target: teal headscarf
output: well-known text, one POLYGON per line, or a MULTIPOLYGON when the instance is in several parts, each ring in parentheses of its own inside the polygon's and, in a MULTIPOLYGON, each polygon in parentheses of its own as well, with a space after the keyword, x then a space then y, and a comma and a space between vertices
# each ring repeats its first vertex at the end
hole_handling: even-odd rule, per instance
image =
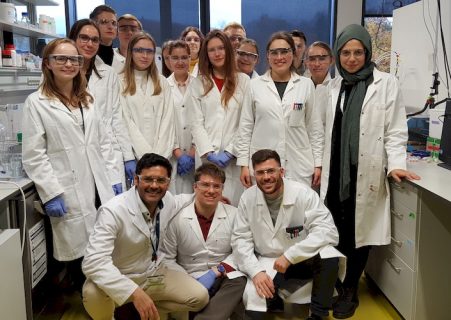
POLYGON ((350 169, 351 165, 357 165, 359 152, 359 137, 360 115, 366 92, 367 87, 373 80, 373 76, 374 64, 371 60, 372 56, 372 48, 371 37, 365 28, 355 23, 344 28, 337 37, 334 48, 334 52, 336 60, 336 66, 346 85, 353 85, 345 106, 343 106, 343 114, 341 130, 340 163, 341 172, 340 179, 340 200, 343 201, 350 197, 350 184, 351 178, 350 169), (365 57, 365 64, 360 70, 352 74, 343 69, 340 63, 340 51, 345 44, 352 39, 359 40, 366 50, 365 57))

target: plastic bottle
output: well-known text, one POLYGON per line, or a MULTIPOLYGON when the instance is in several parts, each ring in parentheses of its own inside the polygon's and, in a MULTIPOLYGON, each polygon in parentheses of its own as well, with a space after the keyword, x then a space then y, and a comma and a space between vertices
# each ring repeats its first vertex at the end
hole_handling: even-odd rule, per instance
POLYGON ((14 67, 17 65, 16 62, 16 56, 17 56, 14 44, 6 44, 5 47, 5 49, 10 51, 10 53, 12 64, 11 66, 14 67))
POLYGON ((28 12, 23 12, 21 13, 22 17, 21 20, 21 24, 22 24, 28 27, 30 25, 30 21, 28 12))
POLYGON ((11 52, 11 50, 3 50, 2 53, 2 63, 3 67, 11 67, 13 66, 13 62, 11 52))

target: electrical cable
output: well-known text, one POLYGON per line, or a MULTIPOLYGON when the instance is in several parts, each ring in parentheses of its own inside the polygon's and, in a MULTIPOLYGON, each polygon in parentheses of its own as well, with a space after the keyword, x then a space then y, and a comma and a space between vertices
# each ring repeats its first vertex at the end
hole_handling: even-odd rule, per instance
POLYGON ((26 204, 26 200, 24 192, 21 186, 15 182, 11 181, 0 180, 0 184, 10 184, 16 186, 20 191, 22 195, 23 202, 24 220, 23 225, 21 251, 23 257, 24 252, 26 233, 27 223, 26 204))

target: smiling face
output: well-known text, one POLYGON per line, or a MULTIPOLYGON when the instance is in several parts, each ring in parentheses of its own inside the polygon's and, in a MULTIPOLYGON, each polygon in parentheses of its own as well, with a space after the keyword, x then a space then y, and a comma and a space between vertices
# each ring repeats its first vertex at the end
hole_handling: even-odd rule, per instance
POLYGON ((169 187, 169 181, 167 181, 167 184, 158 184, 156 180, 159 178, 169 178, 167 169, 162 166, 154 166, 152 167, 146 168, 141 171, 140 176, 143 178, 141 179, 136 175, 134 179, 134 183, 140 197, 143 202, 147 207, 151 207, 156 205, 165 195, 169 187), (146 178, 154 178, 152 182, 150 183, 145 182, 146 178))
POLYGON ((174 48, 169 56, 168 62, 169 60, 171 65, 172 70, 176 76, 180 76, 180 78, 184 78, 183 77, 188 75, 189 69, 189 55, 186 49, 184 48, 174 48))
POLYGON ((280 164, 274 159, 269 159, 265 161, 255 165, 254 170, 255 177, 258 188, 266 195, 271 198, 275 198, 282 192, 284 169, 280 168, 280 164))
POLYGON ((257 50, 254 46, 248 43, 244 43, 239 46, 239 47, 236 52, 237 52, 236 56, 237 66, 239 70, 240 71, 249 75, 251 75, 254 70, 256 65, 258 62, 257 50), (255 54, 255 56, 250 54, 255 54))
POLYGON ((269 47, 268 55, 268 59, 271 70, 271 72, 276 74, 282 77, 286 76, 290 74, 290 68, 293 62, 293 53, 290 46, 288 42, 282 39, 276 39, 272 41, 269 47))
MULTIPOLYGON (((73 80, 80 71, 81 66, 73 64, 69 59, 63 64, 57 63, 56 59, 49 57, 48 61, 44 61, 46 66, 54 75, 55 83, 60 83, 58 84, 66 83, 73 80)), ((79 54, 76 47, 70 43, 60 43, 51 54, 53 55, 78 56, 79 54)))
POLYGON ((194 31, 189 31, 184 38, 190 48, 191 55, 191 59, 193 60, 197 59, 199 52, 201 43, 201 39, 198 34, 194 31))
POLYGON ((98 39, 99 41, 100 36, 96 28, 90 25, 85 25, 80 31, 77 37, 76 41, 76 45, 80 53, 84 57, 85 61, 89 61, 91 59, 96 55, 99 48, 99 44, 98 39))
POLYGON ((213 68, 213 69, 220 70, 224 69, 225 59, 225 47, 223 42, 219 38, 215 37, 208 42, 207 47, 207 51, 209 60, 213 68))
POLYGON ((333 62, 333 58, 329 54, 328 50, 318 46, 314 46, 308 49, 308 57, 306 60, 306 65, 310 72, 312 78, 315 84, 322 83, 328 72, 330 67, 333 62))
POLYGON ((362 69, 365 64, 366 55, 365 53, 365 49, 362 43, 359 40, 353 39, 347 42, 340 50, 339 56, 340 58, 340 63, 343 69, 352 75, 362 69))
POLYGON ((219 202, 222 198, 223 184, 220 178, 216 177, 206 174, 202 174, 197 182, 193 185, 195 196, 195 201, 200 204, 204 208, 208 207, 211 208, 216 208, 219 202))
POLYGON ((149 50, 149 52, 145 52, 145 49, 148 49, 155 50, 155 48, 152 42, 148 39, 142 39, 138 41, 137 41, 133 48, 134 49, 140 48, 144 50, 140 50, 143 52, 138 52, 132 51, 133 56, 132 57, 135 69, 142 71, 147 69, 150 67, 154 60, 154 51, 152 54, 149 50))

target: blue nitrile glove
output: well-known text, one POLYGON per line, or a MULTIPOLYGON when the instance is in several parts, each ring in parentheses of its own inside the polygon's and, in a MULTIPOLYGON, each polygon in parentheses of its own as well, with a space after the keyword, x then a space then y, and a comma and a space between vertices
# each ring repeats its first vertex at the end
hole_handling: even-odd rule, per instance
POLYGON ((56 197, 52 199, 45 203, 44 208, 45 206, 45 211, 48 216, 55 217, 60 217, 64 216, 67 212, 64 202, 63 198, 60 196, 56 196, 56 197))
POLYGON ((222 168, 223 168, 223 166, 221 162, 220 162, 216 153, 212 152, 207 155, 207 160, 222 168))
POLYGON ((216 275, 214 271, 210 269, 209 271, 200 277, 196 279, 199 282, 208 290, 212 287, 216 279, 216 275))
POLYGON ((217 160, 221 163, 220 167, 225 168, 234 157, 233 155, 226 151, 221 151, 223 152, 219 152, 217 156, 217 160))
POLYGON ((126 178, 130 181, 132 182, 133 181, 136 169, 136 160, 129 160, 124 162, 126 178))
POLYGON ((118 195, 122 193, 123 191, 122 187, 122 183, 119 183, 112 186, 115 196, 116 195, 118 195))
POLYGON ((184 154, 178 158, 177 169, 177 173, 182 176, 188 173, 193 169, 194 165, 194 159, 188 155, 184 154))

